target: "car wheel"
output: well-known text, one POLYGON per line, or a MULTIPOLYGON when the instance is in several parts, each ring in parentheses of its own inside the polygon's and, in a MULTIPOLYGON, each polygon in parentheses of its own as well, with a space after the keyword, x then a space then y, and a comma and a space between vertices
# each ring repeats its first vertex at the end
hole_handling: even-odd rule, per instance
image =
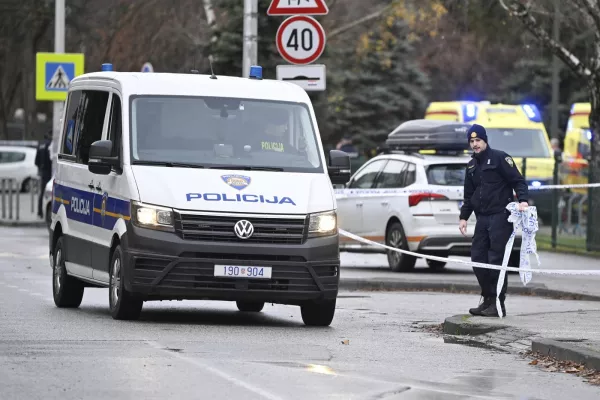
MULTIPOLYGON (((416 261, 416 257, 390 250, 387 250, 388 263, 391 270, 395 272, 399 272, 412 270, 415 266, 416 261)), ((402 226, 399 222, 394 222, 389 227, 386 234, 386 244, 387 246, 404 250, 409 250, 406 236, 402 226)))
POLYGON ((336 299, 331 300, 327 300, 319 302, 312 302, 301 305, 301 315, 304 323, 308 326, 329 326, 333 320, 336 306, 336 299))
POLYGON ((238 301, 236 303, 239 310, 239 311, 246 312, 260 312, 263 308, 265 303, 263 302, 238 301))
POLYGON ((62 236, 58 240, 55 247, 53 258, 53 286, 53 297, 56 306, 60 308, 77 308, 81 304, 84 292, 84 284, 78 279, 68 275, 66 269, 64 259, 64 240, 62 236))
POLYGON ((435 260, 429 260, 428 258, 427 263, 428 265, 432 270, 437 271, 444 269, 447 263, 435 260))
POLYGON ((124 275, 122 251, 119 244, 115 249, 111 260, 109 294, 109 305, 112 318, 118 320, 136 320, 140 316, 143 304, 143 300, 137 298, 125 289, 124 284, 124 275))
POLYGON ((31 190, 31 180, 30 178, 26 178, 21 185, 21 192, 24 193, 29 193, 31 190))

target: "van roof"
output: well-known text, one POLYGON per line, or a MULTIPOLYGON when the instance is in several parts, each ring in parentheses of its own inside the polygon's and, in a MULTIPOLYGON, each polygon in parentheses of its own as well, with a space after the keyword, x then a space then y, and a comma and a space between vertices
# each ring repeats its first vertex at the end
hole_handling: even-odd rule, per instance
POLYGON ((266 79, 261 80, 237 77, 217 75, 217 79, 211 79, 210 75, 189 73, 156 73, 103 71, 84 74, 72 79, 70 89, 81 88, 90 83, 111 82, 118 84, 123 92, 123 96, 142 95, 162 95, 228 97, 283 101, 302 102, 309 103, 310 99, 304 89, 297 85, 283 81, 266 79))

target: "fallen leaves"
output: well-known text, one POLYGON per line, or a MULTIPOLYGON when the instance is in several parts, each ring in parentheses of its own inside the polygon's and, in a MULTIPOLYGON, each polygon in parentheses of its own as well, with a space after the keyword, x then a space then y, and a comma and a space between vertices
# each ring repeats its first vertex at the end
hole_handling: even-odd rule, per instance
POLYGON ((571 361, 566 361, 558 360, 552 357, 539 354, 529 351, 524 353, 527 355, 535 358, 528 364, 541 367, 544 372, 555 372, 573 374, 583 378, 589 383, 595 385, 600 385, 600 371, 588 369, 582 364, 571 361))

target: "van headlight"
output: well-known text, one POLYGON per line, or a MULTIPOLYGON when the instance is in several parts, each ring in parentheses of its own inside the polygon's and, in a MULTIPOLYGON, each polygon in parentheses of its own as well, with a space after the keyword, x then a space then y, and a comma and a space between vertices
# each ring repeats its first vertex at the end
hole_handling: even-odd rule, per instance
POLYGON ((132 220, 135 225, 140 227, 168 231, 174 231, 174 217, 172 209, 153 205, 141 204, 137 202, 132 202, 132 220))
POLYGON ((334 235, 338 233, 337 224, 337 215, 335 211, 326 212, 311 214, 309 220, 309 226, 308 237, 318 237, 334 235))

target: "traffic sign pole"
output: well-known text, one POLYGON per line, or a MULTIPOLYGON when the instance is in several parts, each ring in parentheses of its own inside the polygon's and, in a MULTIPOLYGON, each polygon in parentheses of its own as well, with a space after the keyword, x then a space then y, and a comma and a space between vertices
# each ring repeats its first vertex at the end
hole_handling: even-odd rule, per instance
POLYGON ((258 24, 257 20, 258 16, 258 0, 244 0, 243 32, 243 51, 242 76, 248 79, 250 72, 250 65, 257 65, 257 36, 258 24))
MULTIPOLYGON (((54 41, 55 49, 55 53, 65 53, 65 0, 55 0, 55 36, 54 41)), ((58 144, 60 137, 60 119, 62 115, 64 101, 53 101, 53 108, 52 140, 51 147, 52 173, 56 171, 56 156, 58 153, 58 144)))

